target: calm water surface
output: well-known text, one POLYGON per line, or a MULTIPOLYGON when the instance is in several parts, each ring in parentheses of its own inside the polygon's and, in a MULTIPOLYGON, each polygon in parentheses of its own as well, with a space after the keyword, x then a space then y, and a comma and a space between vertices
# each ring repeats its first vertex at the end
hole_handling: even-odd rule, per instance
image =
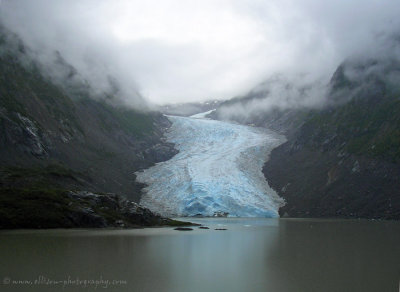
POLYGON ((325 220, 267 219, 222 219, 192 219, 211 228, 210 230, 176 231, 171 228, 156 228, 137 230, 54 230, 28 231, 0 231, 0 291, 279 291, 399 291, 400 265, 400 222, 325 220), (215 228, 227 228, 227 231, 216 231, 215 228))

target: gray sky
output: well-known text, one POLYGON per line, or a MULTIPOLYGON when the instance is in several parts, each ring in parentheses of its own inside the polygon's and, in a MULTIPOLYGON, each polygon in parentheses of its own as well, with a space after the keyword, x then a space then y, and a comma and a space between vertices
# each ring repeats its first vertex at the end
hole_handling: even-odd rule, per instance
POLYGON ((400 1, 380 0, 248 0, 157 0, 119 1, 85 0, 81 1, 67 0, 2 0, 0 6, 0 17, 7 26, 38 52, 43 63, 52 63, 48 56, 57 49, 67 61, 73 65, 96 87, 104 86, 107 75, 113 75, 120 83, 129 99, 137 90, 146 98, 154 103, 185 102, 215 98, 228 98, 245 93, 258 84, 278 73, 288 76, 307 76, 308 81, 327 81, 339 63, 348 56, 379 52, 382 48, 377 40, 384 34, 399 33, 400 1))

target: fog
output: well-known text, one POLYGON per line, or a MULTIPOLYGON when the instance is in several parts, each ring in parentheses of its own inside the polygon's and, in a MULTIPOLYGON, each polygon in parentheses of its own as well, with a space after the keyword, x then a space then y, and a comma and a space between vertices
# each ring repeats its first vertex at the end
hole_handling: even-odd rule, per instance
POLYGON ((126 103, 138 107, 145 100, 152 104, 160 104, 230 98, 244 94, 277 76, 283 76, 284 84, 291 84, 292 89, 282 94, 280 85, 270 88, 268 92, 278 92, 261 106, 268 106, 272 102, 280 107, 303 105, 317 105, 323 103, 325 85, 339 64, 347 58, 388 54, 396 55, 397 50, 387 44, 387 39, 399 32, 400 2, 387 0, 320 1, 314 0, 245 1, 239 0, 174 0, 118 1, 88 0, 82 1, 60 0, 2 0, 0 4, 0 16, 3 24, 18 35, 35 53, 36 57, 52 75, 61 74, 55 65, 57 52, 83 76, 95 90, 110 90, 110 77, 119 84, 120 95, 126 103))

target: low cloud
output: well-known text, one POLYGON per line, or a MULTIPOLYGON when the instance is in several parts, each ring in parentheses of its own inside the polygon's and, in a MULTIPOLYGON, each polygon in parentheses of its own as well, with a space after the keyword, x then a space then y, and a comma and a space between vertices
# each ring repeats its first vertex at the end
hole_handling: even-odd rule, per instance
POLYGON ((89 82, 92 88, 100 91, 109 90, 113 83, 110 78, 116 81, 125 103, 138 107, 146 100, 151 103, 161 104, 177 102, 186 102, 243 95, 256 85, 279 76, 285 76, 285 83, 291 83, 291 89, 281 85, 273 85, 269 90, 271 98, 263 100, 262 106, 269 106, 269 102, 281 108, 299 105, 320 104, 324 90, 320 84, 326 84, 338 65, 348 56, 380 55, 390 49, 381 40, 386 36, 398 33, 399 27, 400 2, 388 0, 321 1, 313 0, 297 1, 293 0, 267 1, 216 0, 115 1, 95 0, 77 1, 57 0, 3 0, 0 5, 0 16, 3 23, 22 38, 35 53, 40 61, 54 76, 61 72, 53 66, 57 52, 89 82))
POLYGON ((218 118, 226 120, 231 120, 246 121, 246 119, 252 120, 254 116, 263 115, 271 111, 282 111, 294 109, 315 108, 321 108, 327 104, 327 100, 329 88, 323 80, 315 80, 307 75, 297 75, 293 76, 281 75, 276 75, 256 87, 244 96, 234 101, 227 104, 223 104, 218 110, 218 118))

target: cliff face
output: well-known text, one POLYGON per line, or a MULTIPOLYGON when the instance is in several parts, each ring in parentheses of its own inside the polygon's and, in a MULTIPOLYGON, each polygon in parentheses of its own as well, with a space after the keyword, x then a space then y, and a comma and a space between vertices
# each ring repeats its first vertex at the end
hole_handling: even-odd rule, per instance
POLYGON ((3 33, 0 40, 0 187, 51 187, 99 192, 111 192, 122 194, 135 201, 139 201, 141 185, 135 182, 134 172, 171 157, 176 153, 172 145, 164 142, 163 133, 170 125, 170 121, 158 112, 143 112, 116 106, 117 98, 111 93, 105 93, 99 96, 93 96, 89 86, 79 76, 75 70, 60 58, 62 69, 68 73, 64 84, 54 82, 44 75, 35 62, 30 59, 22 43, 17 40, 10 44, 3 33))
POLYGON ((338 68, 331 81, 331 106, 321 111, 310 111, 304 118, 303 124, 289 138, 287 142, 274 150, 264 168, 264 173, 269 183, 286 201, 286 205, 280 210, 280 214, 292 217, 342 217, 400 219, 400 109, 399 88, 395 80, 400 68, 399 64, 393 61, 382 64, 375 60, 361 63, 345 63, 338 68))

